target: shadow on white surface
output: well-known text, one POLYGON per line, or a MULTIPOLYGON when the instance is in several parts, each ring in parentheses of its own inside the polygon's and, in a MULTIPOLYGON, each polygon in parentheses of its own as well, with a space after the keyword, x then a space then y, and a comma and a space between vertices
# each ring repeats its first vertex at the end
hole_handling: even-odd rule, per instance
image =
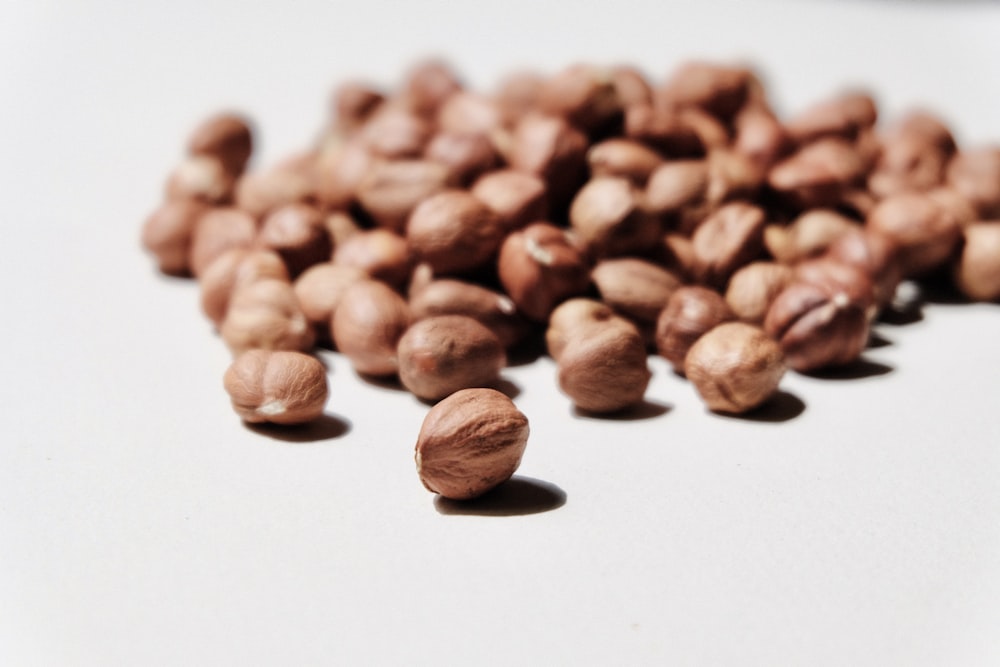
POLYGON ((528 477, 517 475, 484 495, 474 499, 464 501, 452 500, 438 495, 434 500, 435 509, 441 514, 450 515, 501 516, 516 516, 534 514, 551 511, 562 507, 566 501, 566 493, 559 487, 551 483, 528 477))
POLYGON ((352 423, 344 418, 326 413, 319 418, 309 423, 300 425, 258 424, 243 423, 248 430, 275 440, 293 443, 303 443, 316 442, 341 438, 350 432, 352 428, 352 423))
POLYGON ((715 416, 730 419, 755 422, 776 423, 787 422, 800 416, 806 410, 806 404, 796 395, 784 390, 778 390, 772 397, 759 407, 746 413, 738 414, 718 412, 709 412, 715 416))
POLYGON ((605 421, 637 421, 648 420, 663 416, 673 409, 673 405, 666 403, 662 403, 646 399, 637 405, 620 411, 609 413, 595 413, 576 407, 572 408, 573 417, 605 421))
POLYGON ((847 365, 814 370, 804 373, 807 377, 825 380, 857 380, 887 375, 894 370, 892 366, 862 357, 847 365))

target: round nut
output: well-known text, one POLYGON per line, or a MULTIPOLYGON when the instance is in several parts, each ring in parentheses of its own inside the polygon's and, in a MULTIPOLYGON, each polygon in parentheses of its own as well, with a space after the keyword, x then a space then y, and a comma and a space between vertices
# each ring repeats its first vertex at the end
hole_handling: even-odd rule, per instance
POLYGON ((936 199, 925 193, 905 192, 885 198, 872 210, 867 219, 866 227, 890 237, 898 246, 898 257, 904 277, 913 277, 930 271, 941 266, 951 258, 961 239, 961 228, 954 214, 936 199))
POLYGON ((251 155, 253 147, 252 131, 249 122, 244 116, 231 112, 222 112, 207 118, 195 128, 188 141, 188 152, 193 155, 208 155, 218 159, 228 174, 236 177, 243 172, 251 155))
POLYGON ((450 181, 463 186, 469 185, 480 176, 494 169, 499 164, 499 158, 493 144, 486 136, 479 134, 466 134, 439 132, 430 142, 423 153, 425 158, 439 163, 447 167, 450 173, 450 181))
POLYGON ((377 228, 356 232, 337 246, 333 254, 333 262, 338 265, 356 268, 363 271, 373 278, 384 282, 397 289, 401 289, 409 280, 412 267, 410 252, 405 239, 397 233, 386 229, 377 228))
POLYGON ((662 232, 659 220, 640 206, 641 191, 625 179, 614 177, 596 177, 587 182, 577 193, 572 202, 569 212, 571 227, 581 246, 589 254, 595 257, 617 256, 646 251, 657 243, 662 232))
POLYGON ((655 340, 657 351, 670 362, 675 372, 684 374, 685 360, 690 349, 700 337, 720 324, 733 319, 734 314, 720 294, 706 287, 692 285, 681 287, 675 290, 659 315, 656 323, 655 340))
POLYGON ((220 160, 210 155, 192 155, 182 161, 169 176, 165 188, 166 199, 196 199, 208 204, 219 205, 229 201, 233 192, 234 180, 232 175, 228 173, 220 160))
POLYGON ((450 174, 446 166, 428 160, 395 160, 391 161, 377 161, 371 164, 357 186, 356 197, 362 208, 369 214, 376 224, 397 232, 402 232, 411 213, 418 204, 445 188, 450 174))
POLYGON ((508 296, 473 283, 451 279, 432 279, 431 281, 415 290, 409 301, 411 314, 414 320, 441 315, 465 315, 478 321, 491 330, 498 338, 504 348, 508 348, 525 337, 528 332, 527 322, 519 315, 516 305, 508 296))
POLYGON ((274 350, 291 350, 306 351, 312 347, 315 337, 313 329, 302 312, 291 286, 286 281, 273 279, 261 279, 242 285, 233 292, 228 310, 220 328, 220 334, 227 345, 234 354, 255 348, 274 350))
POLYGON ((316 161, 315 170, 315 186, 317 199, 328 209, 346 209, 355 201, 361 184, 375 159, 369 147, 356 136, 348 140, 331 141, 323 145, 316 161))
POLYGON ((199 278, 202 311, 217 327, 221 325, 229 308, 229 303, 234 290, 241 286, 260 279, 275 279, 285 282, 290 280, 284 263, 277 254, 269 250, 244 248, 240 247, 226 251, 209 264, 199 278))
POLYGON ((344 290, 334 311, 330 328, 334 344, 350 361, 357 373, 373 376, 390 376, 396 373, 399 367, 396 350, 398 342, 409 324, 409 312, 405 299, 387 285, 376 280, 360 280, 344 290))
POLYGON ((592 270, 591 277, 604 302, 617 312, 640 323, 654 323, 667 303, 674 291, 682 285, 678 277, 666 269, 648 261, 632 257, 601 260, 592 270))
POLYGON ((700 282, 714 286, 724 286, 730 277, 737 269, 761 255, 763 244, 763 232, 766 219, 764 210, 754 205, 742 202, 733 202, 718 209, 699 226, 692 237, 692 248, 694 256, 696 274, 700 282))
POLYGON ((307 202, 315 196, 314 180, 308 171, 285 166, 272 168, 262 171, 253 171, 243 174, 237 183, 235 195, 236 206, 256 219, 261 219, 270 211, 284 204, 299 202, 307 202))
POLYGON ((592 176, 610 176, 627 178, 639 187, 644 187, 653 171, 663 163, 663 158, 653 150, 639 142, 622 138, 612 138, 593 145, 588 151, 586 157, 592 176))
POLYGON ((206 210, 199 218, 192 235, 189 260, 189 265, 193 274, 198 278, 215 259, 232 248, 250 248, 256 239, 257 232, 256 221, 249 215, 240 209, 225 207, 206 210))
POLYGON ((205 204, 191 199, 167 200, 147 218, 142 228, 141 241, 144 248, 156 258, 159 270, 167 275, 185 276, 190 273, 189 258, 192 239, 199 218, 208 208, 205 204))
POLYGON ((418 476, 426 489, 447 498, 463 501, 482 495, 510 478, 519 467, 529 436, 528 420, 503 393, 487 388, 469 388, 455 392, 431 408, 423 421, 415 448, 415 459, 418 476))
POLYGON ((762 323, 775 297, 793 280, 794 270, 787 265, 765 261, 757 261, 746 265, 736 271, 730 279, 725 294, 725 300, 736 317, 744 321, 757 324, 762 323))
POLYGON ((328 335, 333 315, 347 287, 370 277, 359 268, 328 262, 324 262, 308 268, 293 284, 293 288, 305 315, 318 330, 325 330, 328 335))
POLYGON ((420 155, 431 136, 432 126, 428 121, 398 104, 388 103, 380 106, 371 115, 360 129, 358 136, 371 152, 384 158, 395 159, 413 158, 420 155))
POLYGON ((332 252, 332 244, 321 212, 311 205, 300 203, 284 204, 274 209, 264 218, 256 239, 256 246, 270 249, 278 253, 286 264, 290 275, 293 279, 311 266, 327 260, 332 252))
POLYGON ((651 375, 648 367, 645 342, 634 326, 630 329, 617 325, 588 327, 580 334, 569 338, 559 354, 557 363, 559 387, 572 401, 578 409, 595 414, 613 413, 638 405, 643 400, 651 375))
POLYGON ((961 151, 952 158, 947 169, 947 182, 962 195, 971 202, 978 212, 981 219, 992 219, 1000 214, 1000 147, 994 146, 984 147, 961 151))
POLYGON ((586 335, 587 328, 591 326, 618 326, 638 335, 638 330, 635 324, 614 312, 608 305, 593 299, 578 297, 563 302, 553 310, 549 318, 549 324, 545 334, 547 352, 554 360, 558 361, 567 342, 571 339, 586 335))
POLYGON ((473 185, 470 192, 484 203, 498 218, 504 230, 509 232, 523 227, 532 222, 547 219, 548 210, 545 182, 535 175, 509 169, 502 169, 483 174, 473 185))
POLYGON ((468 192, 457 190, 448 190, 429 197, 423 201, 413 210, 406 227, 406 238, 416 259, 430 265, 436 274, 453 274, 466 272, 479 268, 495 257, 503 238, 503 230, 496 216, 478 199, 468 192))
POLYGON ((965 227, 963 248, 955 266, 955 282, 961 292, 971 299, 979 301, 994 301, 1000 298, 1000 220, 974 223, 965 227))
POLYGON ((277 351, 256 349, 244 352, 235 359, 225 373, 224 386, 231 398, 233 409, 244 421, 252 423, 268 422, 288 425, 309 422, 322 415, 329 394, 326 370, 322 363, 310 355, 292 351, 277 351))

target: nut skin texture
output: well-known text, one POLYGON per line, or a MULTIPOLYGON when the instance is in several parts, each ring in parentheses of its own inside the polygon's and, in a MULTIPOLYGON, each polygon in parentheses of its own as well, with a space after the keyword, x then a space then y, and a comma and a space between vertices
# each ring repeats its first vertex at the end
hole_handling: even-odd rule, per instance
POLYGON ((220 328, 220 333, 224 341, 235 355, 250 349, 308 351, 316 341, 314 331, 301 309, 290 284, 282 280, 270 279, 261 279, 241 286, 234 290, 227 313, 220 328))
POLYGON ((978 212, 980 219, 992 219, 1000 217, 1000 146, 987 146, 961 151, 952 158, 947 169, 947 182, 971 203, 978 212))
POLYGON ((898 246, 888 235, 867 228, 858 228, 842 235, 831 244, 822 257, 857 267, 866 273, 873 283, 873 293, 876 304, 882 306, 891 301, 902 278, 902 269, 898 260, 898 246))
POLYGON ((741 414, 757 408, 774 395, 786 370, 781 347, 758 327, 742 322, 727 322, 717 326, 706 333, 692 346, 685 360, 685 373, 709 409, 717 412, 741 414))
POLYGON ((397 160, 393 161, 377 161, 371 164, 357 186, 356 197, 361 206, 377 225, 399 233, 403 232, 410 214, 418 204, 435 194, 445 189, 450 175, 447 167, 429 160, 397 160))
POLYGON ((765 229, 764 242, 769 253, 779 262, 790 264, 821 253, 840 236, 848 231, 860 226, 846 216, 829 209, 812 209, 800 215, 788 226, 770 225, 765 229))
POLYGON ((323 223, 323 216, 319 209, 307 204, 293 203, 281 206, 273 210, 264 218, 255 241, 257 246, 271 249, 279 254, 287 266, 290 276, 294 279, 312 265, 325 261, 330 257, 332 246, 329 234, 323 223))
POLYGON ((755 324, 762 323, 773 300, 793 279, 794 271, 791 267, 774 262, 759 261, 748 264, 736 271, 730 279, 725 294, 725 299, 730 308, 738 319, 755 324))
POLYGON ((898 245, 898 258, 905 278, 924 274, 946 264, 953 255, 961 240, 962 231, 954 212, 926 193, 905 192, 884 199, 871 211, 866 222, 866 228, 889 236, 898 245))
POLYGON ((504 348, 508 348, 523 339, 529 332, 528 323, 518 312, 515 304, 508 296, 474 283, 445 278, 433 280, 413 291, 409 301, 411 316, 415 320, 441 315, 463 315, 471 317, 489 328, 498 338, 504 348))
POLYGON ((512 131, 506 157, 509 164, 514 169, 536 175, 546 183, 549 204, 552 210, 562 210, 586 178, 586 155, 588 140, 584 134, 573 127, 564 118, 530 113, 522 117, 512 131))
POLYGON ((285 425, 307 423, 322 415, 329 394, 326 370, 322 363, 310 355, 292 351, 276 351, 255 349, 246 351, 236 357, 224 375, 224 386, 231 399, 234 411, 245 421, 251 423, 267 422, 285 425))
POLYGON ((498 217, 503 228, 508 232, 522 228, 531 222, 547 219, 548 207, 545 182, 535 175, 509 169, 502 169, 483 174, 473 185, 470 192, 484 203, 498 217))
POLYGON ((171 172, 165 186, 165 199, 196 199, 208 204, 220 205, 229 201, 233 192, 234 180, 219 160, 211 155, 193 155, 186 158, 171 172))
POLYGON ((503 240, 503 229, 497 218, 484 203, 467 192, 459 190, 448 190, 432 196, 421 202, 413 211, 406 228, 406 239, 416 260, 429 264, 436 274, 462 274, 479 268, 494 258, 503 240))
POLYGON ((359 187, 375 159, 370 149, 357 136, 346 140, 336 140, 327 142, 321 149, 315 165, 315 181, 316 197, 327 209, 347 209, 356 199, 359 187))
POLYGON ((976 301, 995 301, 1000 299, 1000 221, 985 221, 971 224, 964 229, 964 241, 961 253, 955 265, 954 274, 955 284, 964 295, 976 301))
POLYGON ((377 228, 360 231, 338 245, 333 254, 333 262, 338 265, 356 268, 363 271, 373 278, 384 282, 397 289, 401 289, 409 280, 412 267, 411 255, 405 239, 400 235, 387 229, 377 228))
POLYGON ((646 260, 630 257, 601 260, 592 270, 591 277, 604 302, 617 312, 633 320, 643 323, 654 323, 675 290, 681 286, 681 280, 668 270, 646 260))
POLYGON ((615 138, 605 140, 592 146, 587 153, 587 160, 592 176, 616 176, 629 179, 639 187, 644 187, 653 171, 663 163, 663 158, 653 150, 638 142, 626 139, 615 138))
POLYGON ((304 171, 287 167, 273 167, 263 171, 251 171, 244 174, 237 183, 235 195, 236 206, 256 219, 261 219, 272 210, 285 204, 300 202, 307 202, 315 197, 314 179, 304 171))
POLYGON ((692 245, 696 274, 700 282, 721 288, 736 270, 759 256, 763 247, 763 232, 766 220, 764 211, 759 207, 742 202, 733 202, 720 208, 699 226, 692 237, 692 245))
POLYGON ((509 479, 519 466, 528 441, 530 429, 527 419, 504 394, 489 388, 471 388, 457 391, 432 407, 425 417, 415 447, 415 461, 418 475, 425 488, 444 497, 456 500, 465 500, 478 497, 509 479))
POLYGON ((398 371, 397 344, 409 324, 409 309, 403 297, 382 282, 371 280, 361 280, 351 285, 344 290, 334 311, 330 328, 334 344, 350 361, 357 373, 376 377, 392 376, 398 371))
POLYGON ((685 373, 685 360, 691 348, 702 335, 723 323, 734 319, 734 313, 720 294, 709 288, 691 285, 678 288, 671 296, 656 321, 655 342, 658 353, 670 362, 675 372, 681 374, 685 373))
POLYGON ((550 316, 545 335, 546 347, 550 357, 558 362, 562 352, 569 340, 585 335, 588 327, 618 326, 635 334, 639 333, 635 324, 614 312, 609 306, 600 301, 588 298, 578 297, 565 301, 554 309, 550 316))
POLYGON ((233 248, 220 255, 204 270, 199 279, 202 312, 218 327, 226 316, 232 294, 239 287, 261 279, 274 279, 286 282, 290 280, 284 263, 280 257, 272 251, 263 249, 233 248))
POLYGON ((142 228, 141 242, 146 251, 155 257, 160 271, 168 275, 185 276, 190 275, 189 257, 193 234, 200 217, 209 207, 195 200, 187 199, 167 200, 147 218, 142 228))
POLYGON ((447 167, 450 174, 449 181, 465 186, 471 184, 481 175, 494 169, 499 163, 499 157, 492 143, 486 136, 479 134, 463 134, 451 132, 439 132, 429 143, 425 150, 424 157, 447 167))
POLYGON ((506 365, 506 354, 497 336, 477 320, 461 315, 441 315, 420 320, 409 327, 400 339, 397 350, 399 380, 414 395, 426 401, 437 401, 461 389, 490 386, 498 380, 500 370, 506 365))
POLYGON ((646 347, 642 336, 634 326, 630 329, 617 325, 587 327, 568 339, 559 354, 557 363, 559 387, 572 401, 577 408, 589 413, 606 414, 622 411, 642 403, 651 375, 647 363, 646 347))
POLYGON ((324 262, 311 267, 295 280, 293 288, 305 315, 318 330, 325 330, 328 336, 333 314, 347 288, 355 283, 370 278, 365 272, 355 267, 324 262))
POLYGON ((210 209, 200 216, 193 232, 190 250, 189 263, 192 273, 198 278, 216 258, 232 248, 250 248, 254 243, 257 233, 256 221, 245 212, 235 208, 224 207, 210 209))
POLYGON ((767 182, 771 189, 792 205, 803 209, 836 205, 846 189, 862 180, 865 175, 865 165, 854 144, 841 138, 827 137, 810 143, 773 166, 768 173, 767 182))
POLYGON ((232 112, 221 112, 206 119, 195 128, 188 140, 188 152, 193 155, 208 155, 218 159, 228 174, 236 177, 244 171, 253 149, 252 129, 247 118, 240 114, 232 112))
POLYGON ((596 177, 587 182, 577 193, 572 202, 569 212, 570 225, 581 246, 592 257, 602 257, 641 254, 656 245, 662 233, 662 229, 658 219, 641 206, 642 192, 626 179, 615 177, 596 177))

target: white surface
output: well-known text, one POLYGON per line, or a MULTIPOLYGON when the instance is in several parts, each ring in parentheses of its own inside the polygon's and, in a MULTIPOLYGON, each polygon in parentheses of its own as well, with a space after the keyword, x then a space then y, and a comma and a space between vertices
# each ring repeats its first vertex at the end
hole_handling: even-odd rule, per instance
POLYGON ((0 400, 0 665, 611 664, 730 665, 997 665, 1000 661, 1000 427, 997 417, 1000 311, 996 305, 930 307, 919 324, 879 329, 890 343, 867 356, 891 371, 857 380, 821 380, 790 375, 783 386, 806 406, 799 416, 777 424, 707 415, 690 388, 655 359, 649 418, 634 421, 577 419, 554 385, 552 364, 543 361, 506 372, 533 430, 520 474, 562 489, 564 505, 513 517, 444 514, 415 478, 411 451, 425 408, 407 395, 359 383, 343 360, 331 354, 333 439, 290 444, 247 430, 231 414, 220 380, 228 355, 199 313, 193 284, 159 278, 138 248, 138 230, 193 123, 220 107, 241 107, 259 120, 266 162, 304 146, 318 126, 331 84, 361 74, 389 85, 415 56, 444 53, 480 88, 519 64, 554 69, 577 60, 638 63, 659 78, 684 57, 741 58, 757 63, 784 109, 795 109, 849 84, 875 89, 886 114, 921 103, 943 114, 966 144, 1000 140, 1000 9, 995 3, 871 2, 528 3, 158 3, 21 1, 0 8, 0 182, 4 183, 0 400))

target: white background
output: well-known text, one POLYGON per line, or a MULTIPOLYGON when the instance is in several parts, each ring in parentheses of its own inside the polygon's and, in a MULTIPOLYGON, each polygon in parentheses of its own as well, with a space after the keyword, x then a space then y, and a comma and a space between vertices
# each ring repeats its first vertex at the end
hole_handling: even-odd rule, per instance
POLYGON ((783 421, 733 419, 707 414, 690 387, 654 358, 649 404, 637 420, 596 420, 577 417, 555 386, 553 365, 546 359, 505 372, 533 429, 515 489, 521 496, 457 513, 420 487, 411 452, 426 407, 403 393, 363 383, 332 353, 330 416, 311 442, 287 442, 246 428, 233 416, 220 383, 229 356, 199 312, 195 285, 158 276, 138 246, 139 230, 194 123, 219 108, 241 108, 261 127, 262 163, 305 147, 321 124, 332 84, 357 75, 390 86, 417 56, 447 55, 473 86, 485 89, 515 66, 553 70, 577 61, 637 63, 658 80, 690 56, 756 63, 782 111, 793 111, 851 84, 875 90, 885 118, 919 104, 947 118, 963 145, 1000 141, 1000 8, 996 3, 906 2, 387 2, 64 2, 31 0, 0 5, 0 248, 0 407, 0 665, 471 665, 1000 665, 1000 307, 934 304, 915 325, 879 327, 886 344, 868 351, 865 378, 831 379, 786 376, 783 421))

